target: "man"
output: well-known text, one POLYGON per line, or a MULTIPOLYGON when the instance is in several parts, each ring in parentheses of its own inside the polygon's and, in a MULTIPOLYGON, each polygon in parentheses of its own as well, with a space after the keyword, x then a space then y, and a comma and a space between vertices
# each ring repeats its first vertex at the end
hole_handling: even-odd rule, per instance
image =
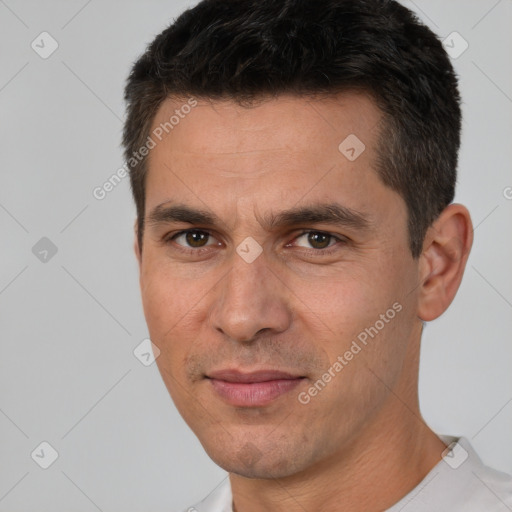
POLYGON ((214 512, 305 511, 499 511, 512 507, 512 480, 484 466, 466 439, 436 435, 421 418, 417 390, 420 341, 423 324, 440 316, 448 308, 459 287, 472 242, 472 225, 467 208, 453 203, 461 118, 456 76, 438 38, 397 2, 374 0, 208 0, 187 11, 155 39, 132 69, 126 88, 128 115, 123 136, 137 211, 135 244, 145 316, 153 343, 160 351, 157 366, 178 409, 209 455, 230 477, 193 510, 214 512))

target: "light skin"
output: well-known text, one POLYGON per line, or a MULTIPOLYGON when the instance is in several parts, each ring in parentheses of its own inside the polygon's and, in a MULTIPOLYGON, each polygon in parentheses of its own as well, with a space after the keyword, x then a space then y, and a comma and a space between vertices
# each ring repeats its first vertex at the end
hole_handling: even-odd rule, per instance
MULTIPOLYGON (((199 439, 209 456, 229 473, 236 512, 285 511, 375 511, 389 508, 417 485, 440 459, 445 446, 420 417, 417 388, 420 339, 423 321, 434 320, 446 310, 458 290, 472 242, 470 213, 460 204, 447 207, 427 232, 420 258, 412 258, 409 246, 406 205, 400 195, 383 184, 374 168, 381 113, 369 96, 347 91, 324 99, 283 95, 246 109, 231 101, 202 101, 149 153, 144 227, 142 248, 135 242, 144 310, 151 339, 162 352, 156 361, 165 383, 180 413, 199 439), (209 374, 222 368, 248 372, 265 369, 284 371, 301 378, 293 389, 260 406, 234 406, 216 392, 209 374), (374 325, 395 303, 402 307, 350 361, 305 405, 298 400, 348 350, 361 332, 374 325), (341 220, 294 217, 296 224, 269 221, 284 211, 311 208, 337 204, 343 214, 341 220), (352 162, 337 147, 349 135, 354 133, 367 148, 352 162), (250 264, 235 250, 249 236, 263 249, 250 264), (186 208, 209 213, 212 219, 192 218, 186 208), (176 221, 176 205, 182 208, 176 221)), ((165 121, 186 101, 166 99, 155 116, 154 127, 165 121)))

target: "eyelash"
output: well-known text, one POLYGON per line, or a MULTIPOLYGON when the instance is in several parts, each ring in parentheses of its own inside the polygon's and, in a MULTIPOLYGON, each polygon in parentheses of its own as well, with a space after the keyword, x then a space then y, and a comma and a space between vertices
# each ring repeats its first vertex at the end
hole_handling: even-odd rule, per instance
MULTIPOLYGON (((311 233, 325 235, 336 241, 337 243, 324 249, 309 249, 302 248, 307 255, 318 256, 326 256, 330 255, 339 249, 339 245, 347 243, 347 239, 338 237, 330 233, 317 230, 305 230, 294 237, 293 241, 307 234, 311 233)), ((189 233, 194 232, 205 233, 210 236, 212 236, 210 232, 206 230, 196 229, 188 229, 169 235, 164 238, 164 243, 170 243, 180 236, 189 233)), ((176 244, 180 251, 186 254, 195 255, 197 256, 209 251, 210 246, 197 248, 198 249, 189 248, 176 244)))

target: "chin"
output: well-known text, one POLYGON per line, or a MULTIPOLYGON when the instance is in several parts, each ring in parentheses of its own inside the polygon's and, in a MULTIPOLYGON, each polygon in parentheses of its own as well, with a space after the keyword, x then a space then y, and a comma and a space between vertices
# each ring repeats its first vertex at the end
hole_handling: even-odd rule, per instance
MULTIPOLYGON (((305 459, 304 447, 297 448, 289 447, 287 451, 283 446, 276 447, 269 446, 269 443, 264 443, 260 446, 251 442, 247 442, 237 450, 230 449, 226 450, 219 449, 219 445, 211 450, 205 447, 208 454, 215 463, 227 472, 236 474, 247 478, 258 479, 283 478, 291 476, 304 469, 307 465, 305 459), (300 459, 296 456, 300 453, 300 459)), ((231 448, 236 444, 234 442, 231 448)))

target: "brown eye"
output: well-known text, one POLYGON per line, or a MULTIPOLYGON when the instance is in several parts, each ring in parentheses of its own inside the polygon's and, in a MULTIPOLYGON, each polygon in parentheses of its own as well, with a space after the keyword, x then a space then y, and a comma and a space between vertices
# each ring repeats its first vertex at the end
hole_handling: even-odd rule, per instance
POLYGON ((315 231, 307 231, 300 234, 295 240, 295 244, 301 247, 318 250, 326 249, 331 246, 335 245, 336 241, 340 241, 335 236, 328 233, 321 232, 315 231), (300 240, 306 240, 301 242, 299 242, 300 240))
POLYGON ((211 235, 207 231, 197 230, 185 230, 187 231, 182 231, 170 237, 170 240, 174 241, 176 244, 185 248, 200 248, 205 247, 209 245, 214 245, 211 241, 211 235))
POLYGON ((314 249, 322 249, 328 247, 330 240, 332 236, 324 233, 314 232, 310 232, 308 235, 308 241, 314 249))
POLYGON ((186 233, 185 238, 188 244, 192 247, 203 247, 208 240, 209 234, 205 232, 197 231, 190 231, 186 233))

